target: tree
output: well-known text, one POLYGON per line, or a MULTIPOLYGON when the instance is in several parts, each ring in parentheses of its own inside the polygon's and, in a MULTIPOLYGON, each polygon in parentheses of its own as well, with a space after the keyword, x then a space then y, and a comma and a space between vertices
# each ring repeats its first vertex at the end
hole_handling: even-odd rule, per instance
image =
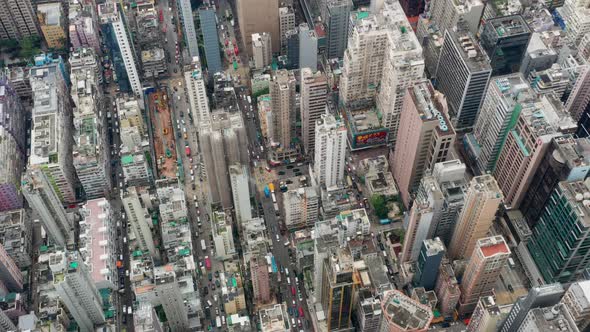
POLYGON ((371 204, 372 205, 376 215, 381 219, 383 219, 387 218, 388 214, 387 202, 384 196, 382 195, 373 195, 370 200, 371 204))
POLYGON ((19 56, 22 58, 29 59, 40 52, 38 44, 38 40, 34 37, 28 37, 22 39, 20 44, 21 50, 20 48, 19 56))

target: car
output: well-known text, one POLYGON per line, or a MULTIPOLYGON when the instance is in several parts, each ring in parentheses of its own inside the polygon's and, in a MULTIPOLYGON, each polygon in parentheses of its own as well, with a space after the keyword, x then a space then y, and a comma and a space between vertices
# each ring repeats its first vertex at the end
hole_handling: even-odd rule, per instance
POLYGON ((300 169, 296 168, 292 170, 294 171, 292 172, 299 173, 301 172, 300 169))
POLYGON ((215 280, 215 283, 216 287, 220 287, 220 281, 219 280, 215 280))
POLYGON ((128 277, 129 277, 129 270, 126 270, 125 272, 125 276, 128 277))
POLYGON ((213 277, 213 274, 212 273, 208 273, 208 280, 211 281, 212 281, 213 277))
POLYGON ((218 278, 219 276, 219 271, 215 271, 215 277, 218 278))
POLYGON ((211 284, 211 289, 214 290, 215 290, 216 286, 215 288, 215 284, 211 284))
POLYGON ((280 171, 279 170, 278 175, 285 175, 285 172, 284 171, 280 171))
POLYGON ((285 167, 288 169, 292 169, 295 167, 293 165, 289 165, 285 167))
POLYGON ((125 313, 126 313, 127 309, 127 306, 125 305, 123 305, 123 309, 122 312, 125 313))

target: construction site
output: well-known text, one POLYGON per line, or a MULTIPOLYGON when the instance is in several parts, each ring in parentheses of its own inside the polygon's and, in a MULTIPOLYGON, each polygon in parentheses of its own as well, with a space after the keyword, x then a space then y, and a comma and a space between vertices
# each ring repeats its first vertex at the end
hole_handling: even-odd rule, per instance
POLYGON ((174 132, 172 115, 168 103, 168 97, 165 89, 159 89, 149 94, 148 97, 149 105, 148 105, 150 120, 153 132, 153 139, 155 154, 155 158, 157 166, 157 178, 172 178, 177 177, 177 161, 178 159, 174 132))

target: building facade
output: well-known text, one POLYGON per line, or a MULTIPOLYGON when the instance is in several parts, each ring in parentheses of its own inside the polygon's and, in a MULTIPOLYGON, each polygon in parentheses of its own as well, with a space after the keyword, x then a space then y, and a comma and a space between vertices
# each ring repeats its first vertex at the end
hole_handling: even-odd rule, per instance
POLYGON ((320 186, 330 188, 343 185, 347 142, 347 133, 345 125, 340 121, 336 120, 333 115, 326 114, 322 114, 316 124, 315 129, 315 149, 313 171, 316 183, 320 186))
POLYGON ((302 125, 302 138, 304 146, 304 150, 307 155, 311 155, 315 151, 316 125, 322 114, 326 112, 327 97, 328 89, 326 76, 322 72, 306 67, 302 67, 301 72, 301 85, 300 110, 302 125))

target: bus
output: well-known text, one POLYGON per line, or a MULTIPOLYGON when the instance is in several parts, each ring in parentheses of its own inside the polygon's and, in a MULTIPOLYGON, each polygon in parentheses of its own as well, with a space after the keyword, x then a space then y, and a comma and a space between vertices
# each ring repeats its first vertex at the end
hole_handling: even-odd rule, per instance
POLYGON ((205 266, 207 270, 211 270, 211 262, 209 257, 207 256, 205 256, 205 266))
POLYGON ((220 316, 217 316, 216 319, 216 324, 217 328, 220 328, 221 326, 221 320, 220 316))
POLYGON ((236 60, 234 58, 233 62, 233 66, 234 70, 237 70, 238 69, 238 65, 236 60))
POLYGON ((202 251, 206 251, 207 247, 206 249, 206 243, 204 239, 201 239, 201 247, 202 251))

